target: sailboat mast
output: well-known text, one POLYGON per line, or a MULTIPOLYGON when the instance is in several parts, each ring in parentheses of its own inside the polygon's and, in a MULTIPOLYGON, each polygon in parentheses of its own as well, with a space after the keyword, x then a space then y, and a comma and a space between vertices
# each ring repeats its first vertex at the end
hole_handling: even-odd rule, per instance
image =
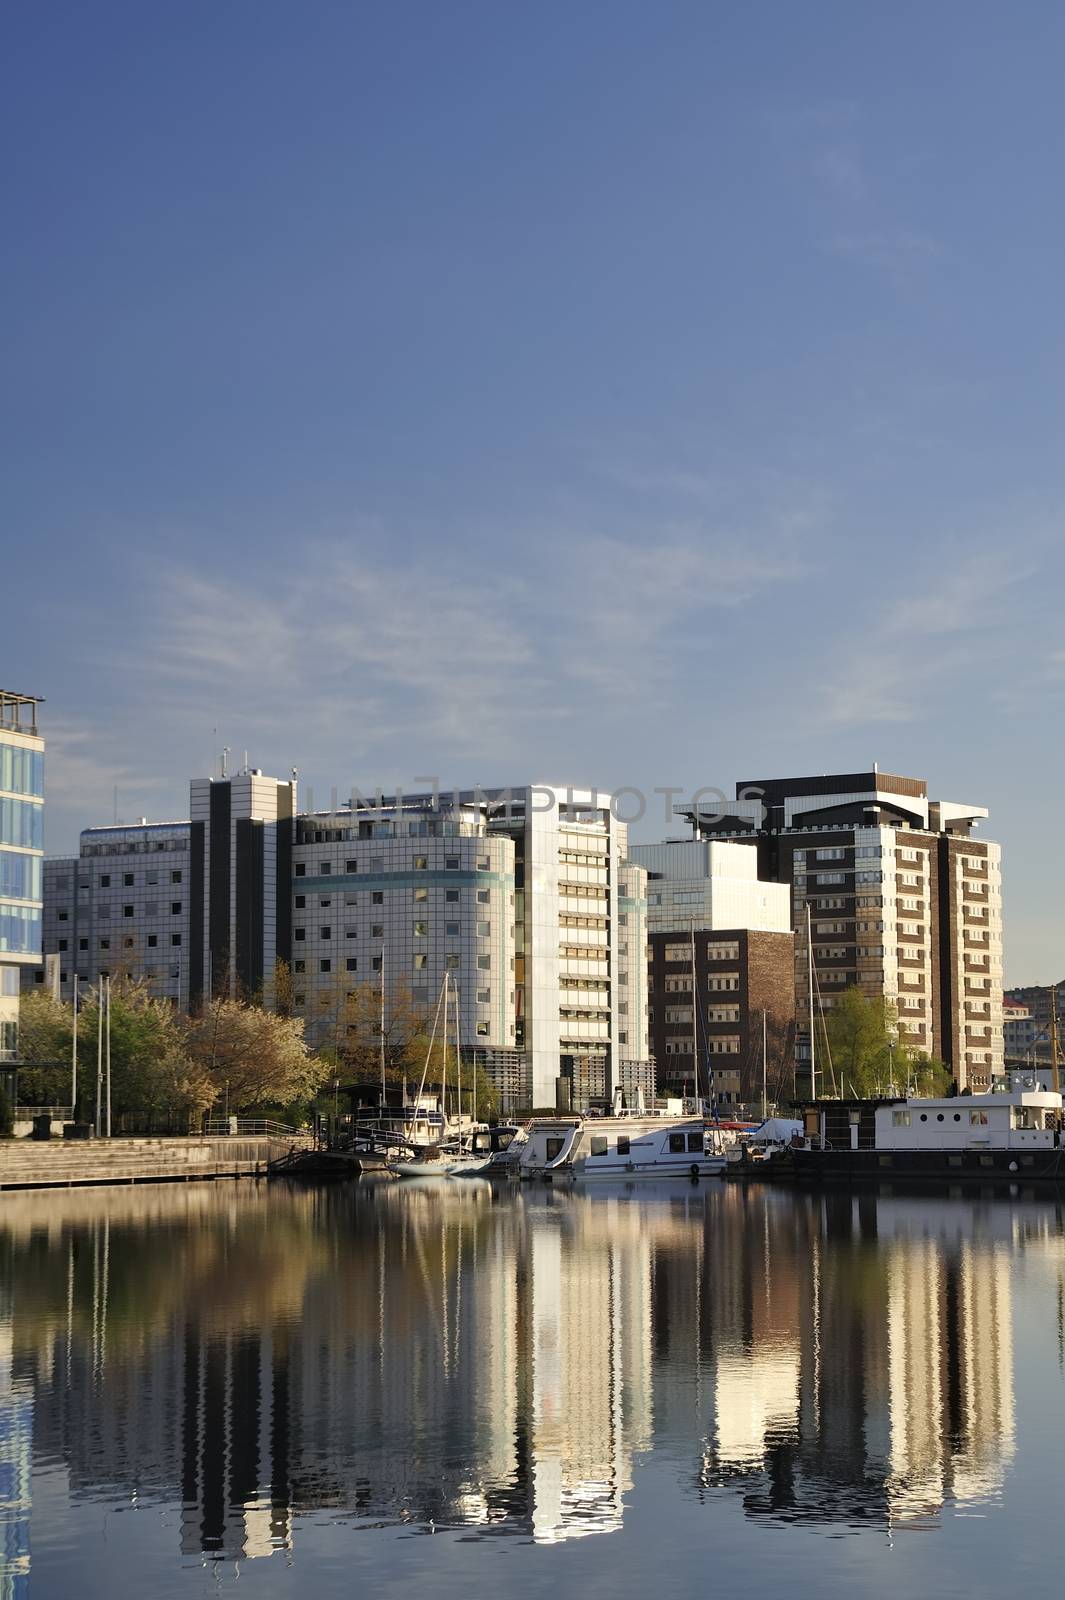
POLYGON ((387 1104, 386 1075, 385 1009, 384 974, 384 955, 382 954, 381 963, 379 1008, 380 1062, 381 1086, 381 1106, 383 1115, 387 1104))
POLYGON ((762 1017, 762 1115, 763 1123, 767 1118, 767 1012, 763 1008, 762 1017))
POLYGON ((693 917, 690 927, 690 947, 693 1029, 692 1033, 693 1075, 696 1102, 698 1108, 701 1097, 699 1070, 698 1031, 698 997, 696 971, 695 931, 693 917))
POLYGON ((809 901, 806 903, 807 940, 809 1028, 811 1099, 816 1099, 816 1064, 813 955, 812 936, 812 922, 809 901))

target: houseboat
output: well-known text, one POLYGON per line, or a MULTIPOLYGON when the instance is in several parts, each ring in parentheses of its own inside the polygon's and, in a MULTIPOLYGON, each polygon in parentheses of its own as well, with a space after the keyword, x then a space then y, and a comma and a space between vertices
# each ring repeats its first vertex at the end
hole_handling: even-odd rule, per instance
POLYGON ((689 1180, 720 1175, 725 1165, 727 1145, 736 1138, 733 1130, 722 1130, 700 1117, 642 1116, 574 1117, 535 1118, 529 1125, 518 1166, 520 1178, 553 1181, 563 1179, 630 1181, 646 1179, 681 1178, 689 1180))
POLYGON ((1044 1182, 1065 1184, 1065 1152, 1062 1147, 1062 1095, 1040 1088, 1034 1075, 1017 1071, 985 1094, 859 1102, 820 1102, 805 1112, 802 1148, 789 1148, 764 1166, 763 1174, 809 1184, 919 1181, 1044 1182))

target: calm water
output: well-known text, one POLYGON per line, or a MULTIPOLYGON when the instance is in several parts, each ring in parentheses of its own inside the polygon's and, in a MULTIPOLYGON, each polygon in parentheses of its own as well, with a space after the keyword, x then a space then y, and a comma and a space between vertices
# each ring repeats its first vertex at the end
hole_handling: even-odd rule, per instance
POLYGON ((715 1184, 641 1194, 502 1193, 479 1183, 364 1185, 313 1191, 246 1185, 0 1197, 0 1600, 110 1596, 406 1594, 548 1596, 563 1586, 601 1596, 787 1592, 793 1596, 1058 1593, 1065 1416, 1065 1212, 1045 1199, 815 1198, 715 1184))

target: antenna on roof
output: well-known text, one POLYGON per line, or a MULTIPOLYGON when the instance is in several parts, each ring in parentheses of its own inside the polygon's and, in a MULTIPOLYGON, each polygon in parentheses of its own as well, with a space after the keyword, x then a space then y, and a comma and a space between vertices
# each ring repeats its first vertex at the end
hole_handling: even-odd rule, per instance
POLYGON ((224 781, 227 777, 227 762, 230 751, 230 747, 223 747, 221 758, 221 777, 224 781))

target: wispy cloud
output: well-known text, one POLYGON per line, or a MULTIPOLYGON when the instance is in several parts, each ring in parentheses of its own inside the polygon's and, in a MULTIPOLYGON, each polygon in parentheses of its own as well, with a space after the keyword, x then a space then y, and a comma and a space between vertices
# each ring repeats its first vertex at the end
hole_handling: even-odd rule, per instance
POLYGON ((139 694, 184 738, 219 718, 210 708, 217 705, 242 744, 275 746, 281 726, 297 732, 299 746, 329 752, 342 745, 350 762, 416 756, 427 744, 465 758, 488 750, 497 759, 527 758, 530 737, 549 745, 551 727, 589 714, 581 695, 594 690, 596 716, 607 710, 629 717, 665 701, 677 675, 676 640, 687 627, 700 639, 699 618, 742 608, 768 589, 796 581, 803 571, 794 528, 786 520, 755 538, 689 521, 657 527, 645 542, 579 528, 526 533, 527 565, 520 575, 439 545, 433 554, 392 555, 384 536, 355 548, 335 543, 303 543, 295 571, 269 564, 256 573, 217 578, 171 566, 150 573, 145 581, 147 650, 135 640, 139 694))
POLYGON ((1017 615, 1006 599, 1009 590, 1030 580, 1039 570, 1036 557, 1019 558, 1015 552, 987 552, 966 558, 956 548, 938 551, 937 559, 944 564, 938 572, 928 565, 916 575, 912 590, 883 604, 860 633, 836 641, 837 667, 821 696, 824 721, 835 726, 908 722, 920 719, 944 692, 952 694, 963 677, 986 676, 993 658, 1013 651, 1017 615))
POLYGON ((852 233, 837 233, 827 243, 831 252, 898 278, 907 277, 939 260, 943 253, 942 243, 928 234, 902 227, 852 233))

